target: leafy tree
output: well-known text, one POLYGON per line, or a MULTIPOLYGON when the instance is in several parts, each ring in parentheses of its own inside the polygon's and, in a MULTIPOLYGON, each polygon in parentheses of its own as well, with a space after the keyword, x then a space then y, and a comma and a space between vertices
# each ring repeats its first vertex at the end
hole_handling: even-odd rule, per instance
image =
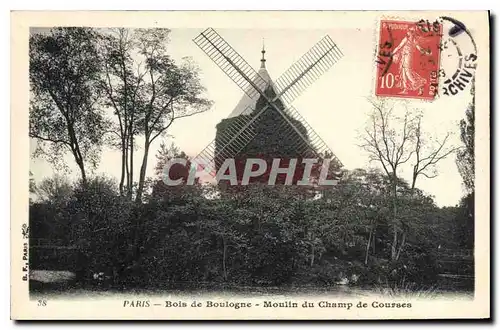
POLYGON ((56 202, 66 200, 70 198, 72 193, 73 188, 71 182, 65 177, 60 175, 56 175, 51 178, 47 178, 41 181, 35 188, 35 192, 39 197, 43 201, 47 201, 56 202))
POLYGON ((169 146, 163 141, 162 141, 158 150, 155 156, 156 156, 155 174, 158 178, 162 178, 164 174, 164 168, 167 162, 175 158, 183 158, 188 159, 184 152, 180 152, 182 151, 172 142, 169 146))
POLYGON ((32 194, 35 194, 36 192, 36 183, 33 177, 33 174, 30 170, 29 172, 29 192, 30 194, 29 199, 30 205, 33 201, 32 198, 32 194))
POLYGON ((199 70, 191 60, 184 58, 182 63, 178 64, 168 55, 167 50, 170 30, 162 28, 129 30, 119 29, 114 33, 105 35, 105 58, 111 59, 106 67, 106 76, 104 83, 107 97, 118 119, 118 129, 114 130, 119 139, 119 144, 122 151, 122 178, 128 176, 128 196, 132 197, 134 144, 134 136, 141 136, 143 140, 144 149, 136 195, 136 201, 141 201, 146 182, 146 172, 151 144, 159 137, 165 135, 168 129, 176 119, 191 116, 209 109, 212 103, 203 96, 205 89, 201 84, 199 78, 199 70))
POLYGON ((140 172, 136 201, 141 201, 150 147, 156 138, 163 135, 176 119, 187 117, 206 111, 211 107, 212 102, 204 97, 205 88, 201 85, 199 77, 199 70, 191 60, 184 58, 184 62, 180 65, 176 64, 167 53, 168 36, 170 31, 166 29, 143 29, 137 31, 137 37, 139 54, 144 57, 146 76, 143 87, 141 98, 144 102, 141 108, 142 112, 139 118, 139 129, 144 135, 144 152, 140 172))
POLYGON ((93 168, 97 165, 103 141, 103 135, 105 124, 103 113, 99 103, 100 93, 97 84, 101 70, 101 65, 96 42, 97 36, 94 30, 90 28, 53 28, 46 34, 34 34, 30 36, 29 46, 30 68, 30 119, 29 136, 38 140, 35 156, 44 156, 54 164, 61 164, 62 158, 69 150, 79 168, 83 182, 87 182, 87 172, 86 168, 88 164, 93 168))
POLYGON ((107 177, 100 176, 91 178, 85 185, 82 181, 76 183, 73 191, 72 198, 65 209, 67 213, 66 217, 71 221, 71 229, 68 234, 71 244, 77 246, 82 255, 81 268, 82 276, 89 272, 103 272, 114 277, 117 282, 127 273, 133 264, 134 257, 134 232, 131 224, 132 206, 130 202, 120 197, 115 180, 107 177))
POLYGON ((33 173, 30 171, 29 172, 29 192, 31 193, 35 193, 36 191, 36 183, 33 177, 33 173))
POLYGON ((475 203, 474 196, 474 192, 472 192, 463 197, 460 201, 456 215, 455 221, 456 223, 454 227, 456 235, 456 241, 461 248, 468 249, 474 249, 474 228, 475 227, 474 220, 475 219, 474 212, 475 209, 474 204, 475 203))
POLYGON ((158 198, 172 202, 180 202, 192 196, 199 196, 202 192, 200 185, 199 178, 196 178, 193 185, 188 185, 187 182, 191 169, 191 159, 172 142, 169 147, 162 141, 156 155, 155 176, 153 183, 151 195, 152 198, 158 198), (181 158, 186 160, 186 165, 178 164, 174 164, 170 167, 168 175, 173 180, 183 179, 183 181, 180 185, 170 186, 164 183, 165 175, 164 169, 168 161, 169 161, 175 158, 181 158))
POLYGON ((134 165, 133 161, 134 149, 134 136, 138 134, 136 122, 138 109, 141 101, 139 91, 143 82, 142 80, 146 73, 141 71, 141 66, 134 61, 136 42, 132 30, 123 28, 117 28, 101 33, 101 50, 104 72, 100 86, 105 94, 105 104, 112 109, 116 119, 109 130, 110 134, 109 144, 121 150, 121 173, 119 185, 120 194, 125 194, 131 198, 132 194, 134 165), (124 187, 126 179, 126 187, 124 187))
POLYGON ((475 160, 474 153, 475 123, 475 98, 474 96, 465 113, 466 117, 460 121, 460 136, 463 146, 458 150, 457 154, 456 163, 463 181, 467 194, 460 201, 456 220, 458 224, 457 231, 457 238, 461 246, 472 250, 474 246, 474 228, 475 178, 475 160))
POLYGON ((474 182, 475 160, 474 156, 475 116, 475 101, 473 99, 466 111, 466 118, 460 121, 460 138, 463 144, 462 148, 458 149, 456 161, 460 174, 462 177, 466 190, 470 193, 474 191, 474 182))

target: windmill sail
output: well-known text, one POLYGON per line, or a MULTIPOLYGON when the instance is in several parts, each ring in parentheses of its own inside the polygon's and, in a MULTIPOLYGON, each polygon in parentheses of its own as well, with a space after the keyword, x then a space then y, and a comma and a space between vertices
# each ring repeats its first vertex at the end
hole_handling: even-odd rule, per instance
POLYGON ((291 102, 316 79, 340 59, 343 54, 328 36, 322 39, 297 62, 278 79, 276 84, 273 83, 266 69, 264 56, 265 50, 262 51, 261 67, 257 73, 215 30, 209 28, 192 40, 246 93, 227 118, 218 124, 218 137, 202 151, 198 157, 205 159, 211 158, 216 165, 221 163, 223 159, 233 158, 243 151, 252 153, 252 147, 259 146, 259 143, 250 144, 255 137, 269 135, 268 139, 260 139, 266 142, 260 145, 273 153, 273 144, 278 153, 283 153, 284 149, 292 148, 297 156, 306 156, 333 157, 337 164, 341 167, 340 161, 298 112, 293 108, 286 105, 283 100, 291 102), (273 132, 264 132, 266 124, 273 132), (283 141, 288 141, 287 146, 279 143, 283 141), (267 148, 267 144, 271 145, 271 149, 267 148))
POLYGON ((312 128, 307 122, 293 106, 289 106, 285 110, 287 114, 305 127, 307 131, 307 133, 310 143, 318 154, 322 157, 328 158, 332 158, 338 167, 343 167, 343 165, 339 158, 334 155, 333 153, 323 140, 312 128))
POLYGON ((222 71, 242 89, 250 98, 253 98, 266 88, 268 83, 214 30, 212 28, 208 28, 195 38, 193 40, 214 62, 218 66, 222 69, 222 71))
POLYGON ((322 39, 305 54, 284 73, 281 76, 276 82, 278 95, 288 103, 293 102, 301 93, 324 73, 330 69, 343 55, 341 51, 328 35, 322 39))

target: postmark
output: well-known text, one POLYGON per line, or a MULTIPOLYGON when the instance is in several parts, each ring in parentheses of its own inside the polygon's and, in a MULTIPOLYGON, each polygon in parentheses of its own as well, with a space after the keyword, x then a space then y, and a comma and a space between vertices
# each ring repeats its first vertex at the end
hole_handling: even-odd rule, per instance
MULTIPOLYGON (((440 95, 447 96, 453 96, 469 88, 474 80, 478 57, 477 54, 477 46, 472 34, 467 28, 464 23, 453 18, 445 16, 441 16, 435 21, 443 26, 442 39, 440 46, 441 54, 441 66, 439 71, 440 89, 440 95)), ((422 20, 420 26, 423 27, 427 26, 430 22, 422 20)))

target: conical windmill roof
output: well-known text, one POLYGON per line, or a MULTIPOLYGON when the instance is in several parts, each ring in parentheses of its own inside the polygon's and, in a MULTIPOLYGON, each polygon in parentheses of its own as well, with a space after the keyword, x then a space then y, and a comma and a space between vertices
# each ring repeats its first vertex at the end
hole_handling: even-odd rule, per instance
MULTIPOLYGON (((244 92, 242 97, 228 117, 229 118, 235 117, 244 114, 249 114, 252 110, 256 108, 256 104, 261 95, 258 93, 247 93, 255 96, 251 97, 244 92)), ((266 65, 266 61, 264 57, 265 51, 263 48, 261 52, 262 54, 261 65, 258 73, 263 80, 275 90, 274 84, 267 70, 266 65)), ((253 80, 257 85, 257 77, 253 80)))

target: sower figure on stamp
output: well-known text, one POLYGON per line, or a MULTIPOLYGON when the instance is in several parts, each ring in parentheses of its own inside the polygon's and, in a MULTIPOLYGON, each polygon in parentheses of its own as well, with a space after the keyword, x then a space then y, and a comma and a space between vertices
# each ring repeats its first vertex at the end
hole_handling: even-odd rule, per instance
POLYGON ((415 28, 411 27, 407 32, 405 37, 401 41, 399 45, 394 49, 393 56, 394 62, 399 65, 399 81, 396 85, 403 90, 398 94, 407 94, 409 90, 416 90, 421 88, 426 84, 427 80, 419 75, 413 68, 413 59, 414 47, 421 53, 429 56, 431 54, 430 50, 426 50, 419 45, 421 38, 415 34, 415 28))

